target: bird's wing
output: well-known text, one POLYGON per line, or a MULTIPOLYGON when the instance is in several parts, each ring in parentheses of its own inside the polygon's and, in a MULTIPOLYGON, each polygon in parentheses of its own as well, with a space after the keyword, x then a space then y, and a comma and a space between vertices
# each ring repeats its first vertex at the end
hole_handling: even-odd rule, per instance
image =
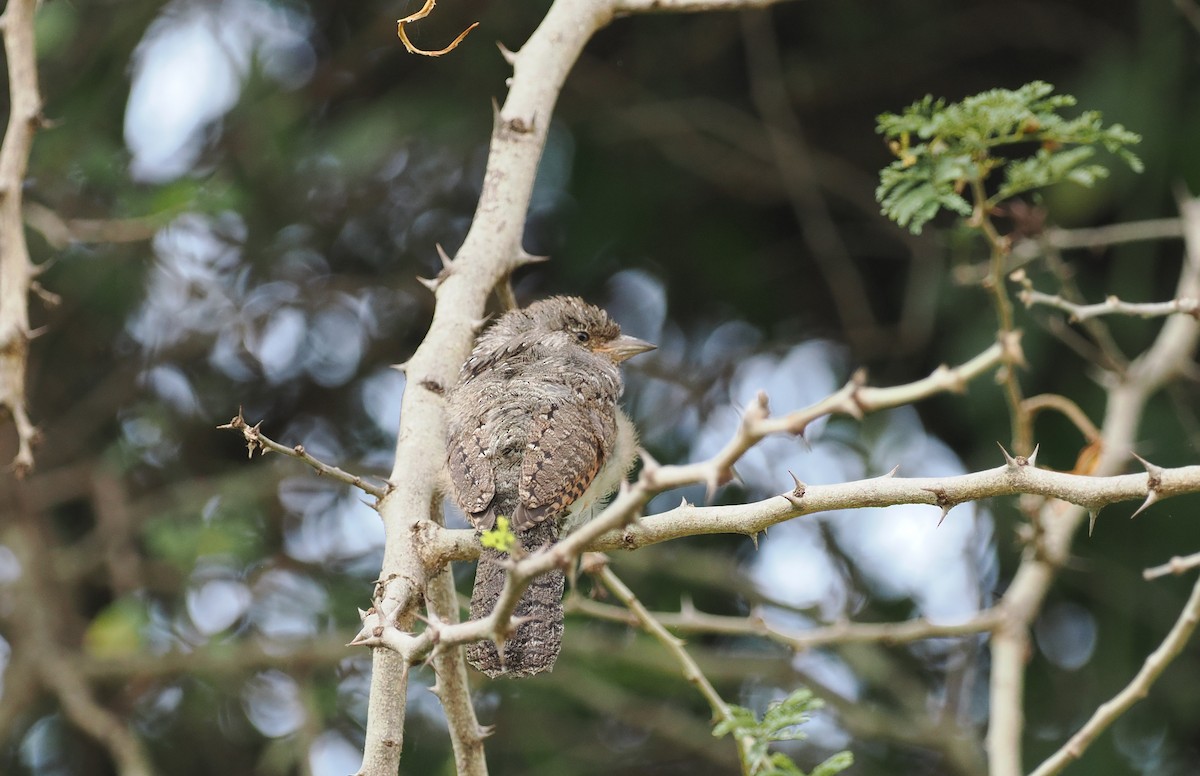
POLYGON ((494 526, 495 515, 491 507, 495 497, 495 473, 492 460, 486 453, 486 425, 479 425, 473 428, 466 428, 452 422, 448 435, 448 467, 458 505, 477 528, 488 531, 494 526))
POLYGON ((607 450, 612 448, 616 434, 615 407, 582 407, 572 402, 546 402, 532 418, 533 425, 523 459, 519 490, 519 503, 512 518, 513 530, 520 531, 551 518, 558 518, 585 492, 604 464, 607 450))

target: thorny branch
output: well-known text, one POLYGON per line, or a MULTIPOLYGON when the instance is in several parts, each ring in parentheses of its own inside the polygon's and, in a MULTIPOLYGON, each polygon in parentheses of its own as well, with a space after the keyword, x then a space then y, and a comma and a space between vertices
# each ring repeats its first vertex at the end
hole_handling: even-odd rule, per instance
POLYGON ((290 447, 273 440, 260 432, 261 422, 253 425, 247 424, 240 408, 238 413, 229 423, 220 425, 217 429, 238 431, 242 433, 246 441, 248 454, 251 458, 256 450, 263 456, 268 452, 274 452, 298 459, 309 465, 319 474, 355 487, 380 500, 388 493, 389 485, 377 485, 367 482, 360 476, 351 474, 337 467, 326 464, 308 453, 301 443, 290 447))

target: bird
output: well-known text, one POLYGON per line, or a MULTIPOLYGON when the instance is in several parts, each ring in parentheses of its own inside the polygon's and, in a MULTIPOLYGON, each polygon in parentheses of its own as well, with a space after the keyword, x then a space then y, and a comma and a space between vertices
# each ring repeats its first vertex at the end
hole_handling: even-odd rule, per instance
MULTIPOLYGON (((447 396, 447 469, 451 495, 479 534, 494 528, 498 518, 505 517, 524 552, 554 544, 564 532, 589 519, 627 476, 636 458, 637 442, 634 426, 617 405, 624 389, 619 364, 656 346, 625 334, 604 310, 574 296, 555 296, 506 312, 482 332, 447 396)), ((499 650, 491 639, 467 647, 468 662, 489 677, 524 677, 551 670, 562 648, 564 571, 556 569, 531 581, 513 613, 523 619, 499 650)), ((469 618, 476 621, 490 615, 504 585, 504 552, 483 546, 476 571, 469 618)))

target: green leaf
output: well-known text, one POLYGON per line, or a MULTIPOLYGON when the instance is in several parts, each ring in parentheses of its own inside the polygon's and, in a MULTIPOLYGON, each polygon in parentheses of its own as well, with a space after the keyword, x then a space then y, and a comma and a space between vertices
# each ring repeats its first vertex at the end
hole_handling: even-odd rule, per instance
POLYGON ((843 771, 852 765, 854 761, 852 753, 848 751, 843 751, 833 755, 812 770, 810 776, 833 776, 843 771))
MULTIPOLYGON (((720 737, 732 732, 740 741, 745 768, 752 776, 806 776, 784 753, 769 752, 769 744, 778 741, 799 740, 805 737, 798 727, 809 720, 811 712, 821 708, 825 703, 806 688, 800 688, 781 701, 773 703, 766 709, 761 720, 750 710, 740 706, 729 705, 729 717, 714 725, 713 736, 720 737)), ((818 768, 837 768, 820 772, 825 776, 837 773, 853 761, 849 752, 842 752, 826 761, 818 768)))
POLYGON ((986 209, 1011 196, 1068 181, 1089 187, 1108 174, 1105 165, 1089 162, 1100 147, 1113 154, 1137 171, 1143 169, 1140 160, 1126 147, 1139 142, 1141 137, 1118 124, 1104 127, 1100 112, 1085 111, 1070 119, 1060 115, 1060 110, 1076 105, 1074 96, 1054 93, 1051 85, 1037 80, 1015 90, 994 89, 951 103, 927 95, 898 114, 885 113, 877 117, 877 128, 898 158, 882 170, 876 196, 886 217, 916 233, 943 209, 967 217, 974 207, 963 195, 966 190, 980 190, 995 170, 1004 172, 997 192, 980 205, 986 209), (1027 153, 1012 160, 997 154, 1002 148, 1027 153))
POLYGON ((480 539, 482 546, 506 553, 510 553, 516 544, 516 537, 510 527, 510 522, 507 517, 498 516, 494 527, 482 533, 480 539))

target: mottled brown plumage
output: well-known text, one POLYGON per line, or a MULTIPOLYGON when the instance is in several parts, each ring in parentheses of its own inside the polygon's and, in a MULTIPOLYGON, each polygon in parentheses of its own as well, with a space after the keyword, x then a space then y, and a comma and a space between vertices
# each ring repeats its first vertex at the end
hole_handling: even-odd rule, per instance
MULTIPOLYGON (((448 398, 447 464, 456 501, 479 531, 491 529, 498 515, 508 516, 523 548, 529 552, 556 541, 563 523, 589 518, 593 506, 615 489, 633 462, 635 442, 632 426, 616 406, 623 388, 618 363, 652 346, 622 333, 604 311, 573 297, 553 297, 507 313, 481 335, 448 398)), ((471 664, 488 675, 524 676, 552 669, 561 645, 563 572, 555 571, 535 579, 518 604, 515 615, 533 619, 519 626, 505 645, 503 661, 492 642, 481 642, 467 648, 471 664)), ((470 616, 476 620, 490 614, 503 586, 502 554, 484 547, 478 564, 470 616)))

